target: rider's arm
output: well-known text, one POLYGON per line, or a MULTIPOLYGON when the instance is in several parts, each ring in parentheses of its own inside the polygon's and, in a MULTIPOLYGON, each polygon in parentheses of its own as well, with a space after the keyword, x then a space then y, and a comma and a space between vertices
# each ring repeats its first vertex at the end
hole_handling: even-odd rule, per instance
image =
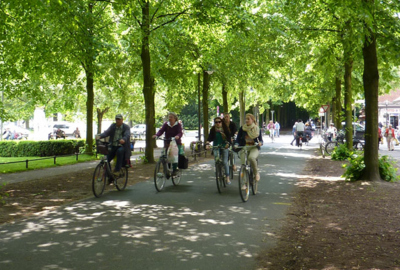
POLYGON ((260 145, 263 145, 263 140, 261 130, 260 131, 258 139, 258 142, 262 144, 260 145))
MULTIPOLYGON (((122 140, 126 141, 124 142, 129 142, 130 138, 130 130, 129 126, 126 125, 125 128, 124 132, 122 136, 122 140)), ((125 125, 124 123, 123 125, 125 125)))
POLYGON ((234 142, 235 145, 240 145, 240 140, 242 137, 242 132, 243 132, 242 128, 239 128, 238 134, 235 141, 234 142))

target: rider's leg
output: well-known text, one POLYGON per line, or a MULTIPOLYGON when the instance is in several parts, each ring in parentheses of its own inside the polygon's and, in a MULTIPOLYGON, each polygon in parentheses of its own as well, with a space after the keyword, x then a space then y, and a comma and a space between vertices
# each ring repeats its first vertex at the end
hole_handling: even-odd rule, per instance
POLYGON ((117 159, 115 167, 115 172, 119 172, 122 166, 122 163, 124 159, 124 155, 125 153, 124 148, 125 147, 122 146, 118 147, 116 151, 117 159))
POLYGON ((229 164, 228 160, 229 156, 229 151, 228 149, 224 149, 222 150, 223 158, 223 164, 224 164, 226 180, 227 184, 230 184, 229 173, 229 164))
POLYGON ((249 161, 253 171, 253 176, 254 174, 256 180, 257 182, 260 178, 258 169, 257 164, 257 159, 259 155, 259 150, 256 148, 252 148, 249 153, 248 158, 249 161))

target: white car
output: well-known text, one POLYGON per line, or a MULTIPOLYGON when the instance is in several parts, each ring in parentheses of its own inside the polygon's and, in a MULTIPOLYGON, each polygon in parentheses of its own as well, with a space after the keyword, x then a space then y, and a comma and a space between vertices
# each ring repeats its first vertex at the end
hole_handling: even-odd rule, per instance
POLYGON ((67 137, 71 137, 76 128, 73 123, 65 122, 54 122, 52 126, 53 130, 53 133, 57 131, 58 127, 59 128, 63 131, 64 131, 67 137))
POLYGON ((136 137, 137 136, 144 136, 146 133, 146 125, 144 124, 138 124, 134 126, 131 129, 131 134, 136 137))

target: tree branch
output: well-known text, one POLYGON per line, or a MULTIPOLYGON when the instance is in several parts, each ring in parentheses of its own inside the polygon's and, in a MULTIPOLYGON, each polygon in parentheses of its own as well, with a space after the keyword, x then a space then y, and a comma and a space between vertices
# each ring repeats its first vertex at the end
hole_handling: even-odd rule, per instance
POLYGON ((165 0, 162 0, 158 6, 152 17, 150 21, 150 23, 152 23, 155 16, 159 9, 162 5, 164 1, 165 0))
POLYGON ((176 13, 176 16, 170 20, 156 27, 149 31, 152 32, 163 26, 173 22, 181 15, 185 14, 188 9, 185 10, 179 13, 176 13))

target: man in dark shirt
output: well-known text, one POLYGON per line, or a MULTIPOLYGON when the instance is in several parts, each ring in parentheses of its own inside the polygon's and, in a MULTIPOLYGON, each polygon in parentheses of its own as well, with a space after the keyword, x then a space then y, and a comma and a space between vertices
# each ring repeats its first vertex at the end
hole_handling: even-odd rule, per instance
POLYGON ((229 128, 231 136, 231 138, 230 142, 233 143, 234 139, 234 135, 238 134, 237 133, 237 129, 236 124, 232 121, 230 119, 230 114, 227 112, 225 112, 224 115, 224 119, 225 123, 229 128))

